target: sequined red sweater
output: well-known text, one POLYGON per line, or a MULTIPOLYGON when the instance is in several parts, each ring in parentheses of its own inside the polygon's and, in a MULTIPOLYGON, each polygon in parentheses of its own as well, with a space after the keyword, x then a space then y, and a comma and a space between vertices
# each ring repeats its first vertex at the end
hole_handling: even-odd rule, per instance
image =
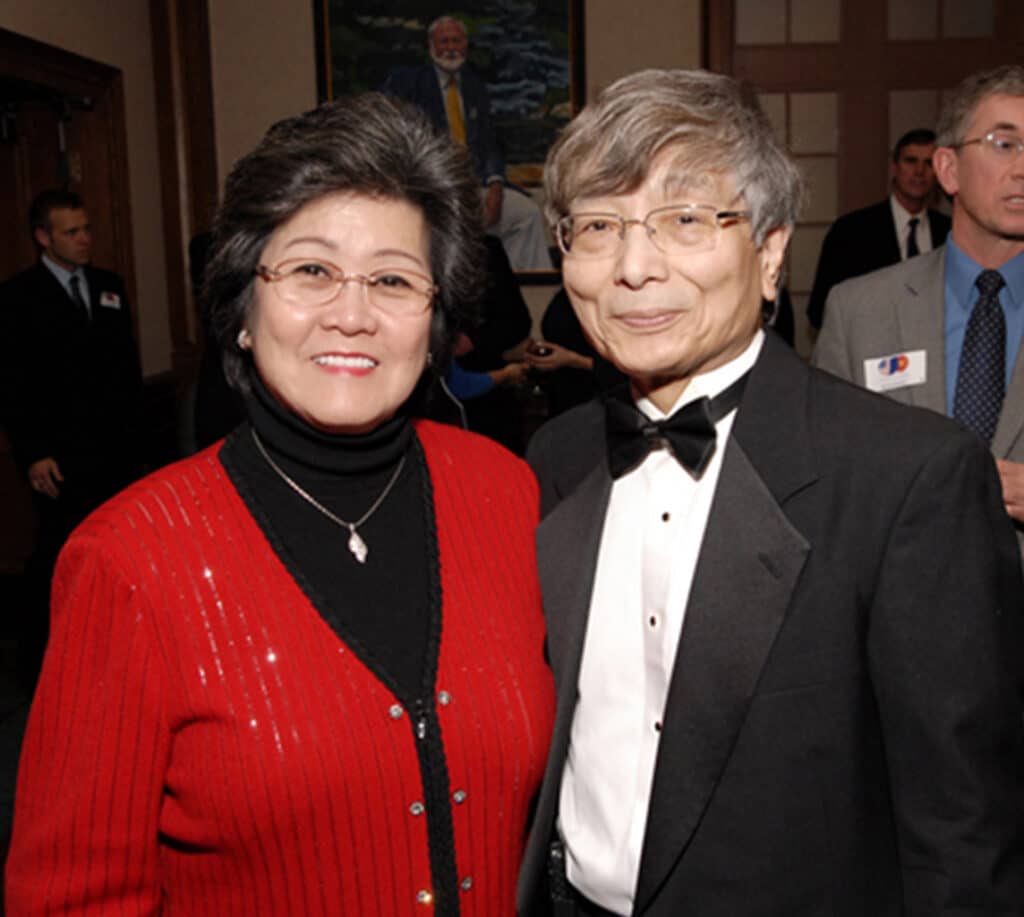
POLYGON ((494 917, 514 914, 514 891, 530 803, 541 778, 553 713, 553 687, 543 659, 543 623, 533 555, 537 489, 524 464, 486 440, 433 424, 417 424, 433 489, 443 602, 442 633, 433 708, 407 711, 318 615, 269 544, 211 450, 149 476, 100 509, 77 531, 63 553, 55 581, 52 637, 23 748, 7 882, 7 914, 426 915, 435 911, 416 720, 424 713, 443 735, 461 914, 494 917))

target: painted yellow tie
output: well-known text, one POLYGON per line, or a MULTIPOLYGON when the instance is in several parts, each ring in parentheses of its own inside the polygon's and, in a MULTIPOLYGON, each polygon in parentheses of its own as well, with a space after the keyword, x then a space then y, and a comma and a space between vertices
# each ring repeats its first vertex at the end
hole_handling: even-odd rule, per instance
POLYGON ((466 142, 466 133, 459 93, 455 78, 449 80, 446 91, 446 110, 451 136, 457 144, 465 146, 466 142))

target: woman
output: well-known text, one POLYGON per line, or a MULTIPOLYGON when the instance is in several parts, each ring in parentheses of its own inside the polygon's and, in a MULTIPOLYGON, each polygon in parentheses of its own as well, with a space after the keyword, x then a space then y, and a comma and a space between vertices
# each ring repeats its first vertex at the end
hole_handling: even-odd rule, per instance
POLYGON ((536 487, 524 465, 488 440, 408 417, 428 369, 443 371, 459 303, 466 302, 478 269, 479 195, 465 156, 408 109, 372 94, 277 124, 228 177, 207 279, 213 326, 226 351, 226 375, 245 395, 248 421, 221 444, 150 477, 113 500, 83 524, 62 555, 54 587, 53 635, 23 750, 8 879, 9 913, 356 914, 513 914, 514 885, 531 798, 540 780, 553 711, 553 690, 543 659, 542 617, 533 560, 536 487))

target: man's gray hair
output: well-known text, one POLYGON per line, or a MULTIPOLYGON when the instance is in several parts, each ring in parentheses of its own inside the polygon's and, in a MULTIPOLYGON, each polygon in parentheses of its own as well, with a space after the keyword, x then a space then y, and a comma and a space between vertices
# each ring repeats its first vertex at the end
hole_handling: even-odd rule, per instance
POLYGON ((779 141, 751 86, 726 76, 703 71, 649 70, 623 77, 607 88, 571 122, 549 152, 545 169, 546 214, 553 224, 567 214, 577 198, 630 193, 641 186, 656 161, 666 156, 681 186, 703 186, 719 177, 729 179, 751 214, 752 233, 758 247, 772 229, 794 225, 802 202, 803 184, 799 171, 779 141))
POLYGON ((447 14, 438 17, 431 22, 427 28, 427 33, 428 41, 432 41, 434 33, 439 26, 449 23, 452 23, 459 27, 464 36, 468 37, 468 31, 464 22, 453 16, 447 14))
POLYGON ((1003 65, 993 69, 973 74, 964 79, 950 95, 943 106, 937 125, 937 146, 954 147, 962 142, 979 105, 990 96, 998 94, 1020 97, 1024 96, 1024 67, 1017 65, 1003 65))

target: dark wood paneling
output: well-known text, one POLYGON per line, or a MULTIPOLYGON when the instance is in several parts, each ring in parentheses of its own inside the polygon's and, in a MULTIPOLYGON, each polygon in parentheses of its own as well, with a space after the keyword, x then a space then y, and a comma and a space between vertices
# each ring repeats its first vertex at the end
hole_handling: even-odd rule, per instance
POLYGON ((156 86, 158 138, 166 256, 170 330, 172 345, 172 365, 182 390, 196 377, 202 344, 201 325, 191 287, 187 254, 189 239, 210 227, 217 202, 217 180, 207 0, 151 0, 152 40, 156 86))

